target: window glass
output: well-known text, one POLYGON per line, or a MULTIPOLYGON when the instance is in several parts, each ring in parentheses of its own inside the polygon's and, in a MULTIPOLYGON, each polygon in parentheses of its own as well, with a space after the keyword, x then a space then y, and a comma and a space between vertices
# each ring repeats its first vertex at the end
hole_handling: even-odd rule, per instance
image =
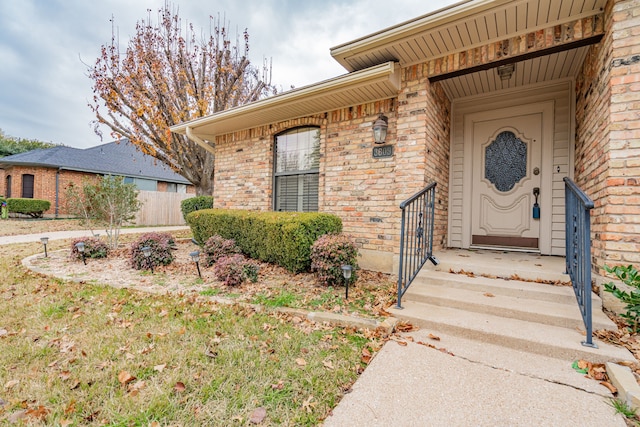
POLYGON ((318 194, 320 147, 320 128, 297 128, 276 136, 275 171, 275 210, 282 211, 318 211, 318 194))
POLYGON ((175 183, 167 183, 166 191, 169 192, 177 192, 177 184, 175 183))
POLYGON ((34 196, 34 175, 30 174, 23 174, 22 177, 22 193, 21 197, 24 198, 33 198, 34 196))
POLYGON ((7 175, 6 178, 6 198, 10 198, 11 196, 11 181, 12 183, 11 175, 7 175))

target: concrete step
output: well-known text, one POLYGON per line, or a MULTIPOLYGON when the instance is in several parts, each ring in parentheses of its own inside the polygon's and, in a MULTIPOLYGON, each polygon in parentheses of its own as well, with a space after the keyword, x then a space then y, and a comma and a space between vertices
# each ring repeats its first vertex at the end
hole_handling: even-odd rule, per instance
POLYGON ((634 360, 626 349, 597 341, 598 349, 580 345, 585 336, 576 329, 544 324, 485 313, 481 313, 409 300, 403 301, 403 309, 390 308, 389 310, 394 316, 435 332, 450 334, 461 338, 474 340, 536 354, 568 360, 584 359, 594 362, 603 363, 608 361, 634 360))
POLYGON ((515 276, 532 281, 569 282, 569 278, 565 271, 565 265, 564 258, 553 256, 544 256, 536 254, 487 250, 458 250, 454 249, 435 253, 440 263, 436 268, 428 264, 424 270, 437 270, 447 272, 451 270, 457 272, 462 270, 479 275, 508 278, 515 276))
MULTIPOLYGON (((464 289, 472 291, 491 294, 559 303, 576 305, 576 298, 572 286, 559 286, 514 280, 501 280, 477 275, 471 276, 464 274, 454 274, 443 271, 423 269, 418 275, 407 292, 409 294, 423 285, 439 285, 449 288, 464 289)), ((594 309, 601 309, 601 299, 593 293, 592 302, 594 309)))
MULTIPOLYGON (((410 294, 405 294, 403 301, 407 300, 480 313, 490 314, 503 317, 523 320, 568 328, 584 328, 582 318, 577 303, 560 303, 500 295, 489 296, 483 293, 463 289, 449 288, 441 286, 423 284, 412 289, 410 294)), ((592 310, 593 316, 592 322, 594 330, 602 329, 617 330, 616 325, 600 310, 592 310)))

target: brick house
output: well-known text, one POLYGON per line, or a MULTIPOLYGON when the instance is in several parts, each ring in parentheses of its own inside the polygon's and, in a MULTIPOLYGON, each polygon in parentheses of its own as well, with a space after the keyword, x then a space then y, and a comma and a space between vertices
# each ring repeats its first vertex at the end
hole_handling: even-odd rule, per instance
POLYGON ((139 151, 125 140, 120 142, 113 142, 85 149, 58 146, 47 149, 40 149, 0 158, 0 194, 9 197, 35 198, 51 201, 51 208, 43 215, 56 217, 67 214, 65 195, 68 184, 81 185, 84 179, 93 179, 100 175, 110 175, 125 176, 125 182, 135 183, 139 190, 166 192, 195 193, 195 188, 190 182, 153 158, 139 151))
POLYGON ((592 214, 592 259, 595 273, 611 263, 640 263, 640 4, 635 0, 599 0, 564 2, 553 0, 468 0, 332 48, 331 55, 348 71, 344 75, 173 127, 171 131, 185 134, 215 154, 214 207, 261 210, 317 210, 341 216, 345 232, 354 237, 361 249, 361 267, 390 272, 397 268, 401 202, 433 181, 437 182, 435 206, 435 248, 462 248, 487 247, 565 256, 564 176, 572 179, 596 202, 592 214), (382 113, 388 120, 386 143, 380 147, 373 142, 372 125, 382 113), (538 202, 540 218, 532 218, 532 208, 538 202))

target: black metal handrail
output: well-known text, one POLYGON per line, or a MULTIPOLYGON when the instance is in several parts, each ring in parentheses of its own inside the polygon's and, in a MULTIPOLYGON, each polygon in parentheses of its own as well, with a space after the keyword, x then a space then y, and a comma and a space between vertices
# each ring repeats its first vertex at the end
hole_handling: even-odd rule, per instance
POLYGON ((586 340, 581 343, 585 346, 597 347, 592 338, 592 331, 591 274, 591 247, 590 224, 590 211, 594 206, 593 201, 570 179, 565 176, 565 203, 566 215, 565 219, 566 235, 566 271, 570 277, 586 330, 586 340))
POLYGON ((436 182, 432 183, 400 204, 402 212, 400 242, 400 253, 397 292, 397 308, 402 308, 400 300, 426 261, 429 260, 435 264, 439 263, 432 253, 433 248, 435 192, 436 182))

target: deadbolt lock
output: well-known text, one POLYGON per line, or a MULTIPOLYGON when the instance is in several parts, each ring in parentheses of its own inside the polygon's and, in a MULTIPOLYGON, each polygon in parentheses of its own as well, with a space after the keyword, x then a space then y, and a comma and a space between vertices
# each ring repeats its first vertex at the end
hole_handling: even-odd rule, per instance
POLYGON ((535 167, 533 170, 533 174, 535 175, 539 175, 540 171, 538 167, 535 167))

